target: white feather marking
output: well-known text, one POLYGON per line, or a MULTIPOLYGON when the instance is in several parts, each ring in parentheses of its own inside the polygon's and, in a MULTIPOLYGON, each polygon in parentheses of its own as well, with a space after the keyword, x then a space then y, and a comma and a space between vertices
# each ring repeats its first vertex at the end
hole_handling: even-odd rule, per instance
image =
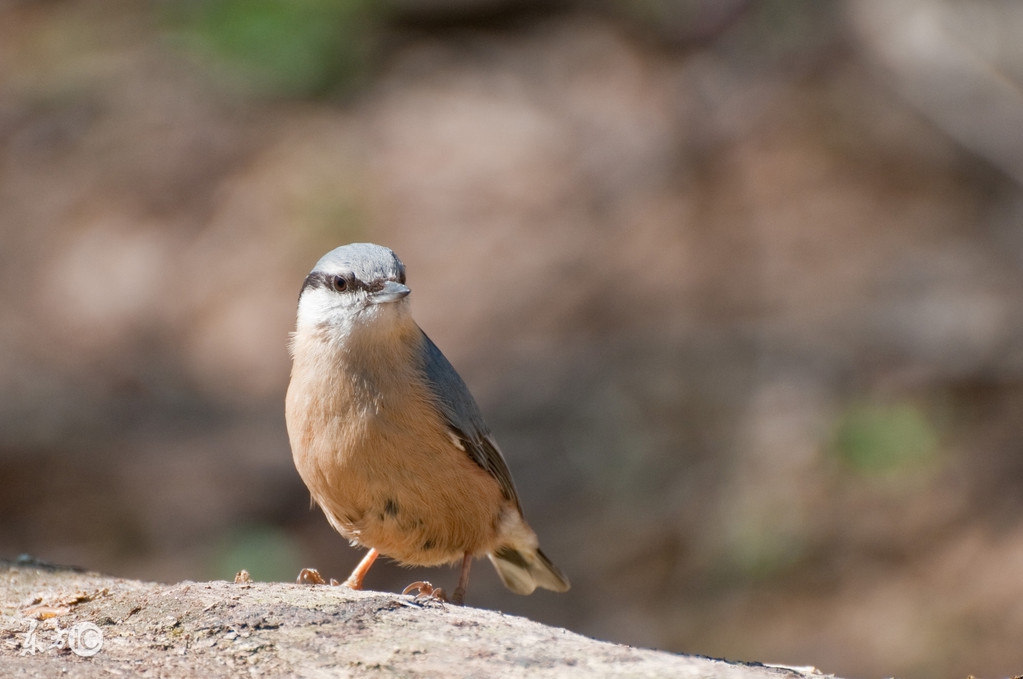
POLYGON ((465 452, 465 447, 460 437, 456 435, 452 430, 448 430, 448 434, 451 440, 455 447, 459 449, 460 451, 465 452))

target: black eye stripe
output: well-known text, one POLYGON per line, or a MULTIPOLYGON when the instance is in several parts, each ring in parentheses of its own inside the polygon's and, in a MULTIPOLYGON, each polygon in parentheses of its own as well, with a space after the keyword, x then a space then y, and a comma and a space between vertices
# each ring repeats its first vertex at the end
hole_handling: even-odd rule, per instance
MULTIPOLYGON (((377 280, 367 285, 350 274, 345 275, 329 274, 322 272, 311 272, 304 280, 299 297, 304 293, 307 288, 323 288, 339 292, 343 292, 360 289, 370 292, 375 292, 382 289, 385 281, 377 280), (335 280, 342 280, 347 284, 341 289, 335 284, 335 280)), ((400 284, 405 284, 405 272, 402 268, 397 279, 400 284)))
POLYGON ((299 299, 307 289, 312 289, 321 287, 325 287, 326 284, 322 274, 316 272, 312 272, 305 278, 299 294, 299 299))
POLYGON ((321 272, 311 272, 305 279, 301 288, 299 298, 308 289, 324 288, 330 290, 335 289, 333 283, 334 275, 328 274, 321 272))

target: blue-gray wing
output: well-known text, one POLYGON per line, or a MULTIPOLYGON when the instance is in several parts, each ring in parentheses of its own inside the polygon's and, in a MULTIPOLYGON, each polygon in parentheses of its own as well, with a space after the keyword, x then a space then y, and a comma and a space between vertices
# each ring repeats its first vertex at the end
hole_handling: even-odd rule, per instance
POLYGON ((424 367, 428 382, 449 425, 453 439, 476 463, 496 479, 505 498, 519 506, 519 502, 510 471, 485 422, 476 403, 464 382, 447 359, 427 335, 422 333, 425 355, 424 367))

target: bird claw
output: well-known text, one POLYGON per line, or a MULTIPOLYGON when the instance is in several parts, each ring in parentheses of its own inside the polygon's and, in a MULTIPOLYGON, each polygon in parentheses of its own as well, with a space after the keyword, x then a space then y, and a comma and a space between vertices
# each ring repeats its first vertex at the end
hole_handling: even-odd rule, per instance
MULTIPOLYGON (((427 599, 447 603, 462 604, 464 596, 464 590, 457 588, 450 599, 444 589, 433 586, 429 581, 418 581, 410 584, 402 591, 402 595, 408 595, 415 592, 415 600, 427 599)), ((328 582, 320 575, 317 569, 311 568, 302 568, 296 580, 297 584, 312 585, 326 585, 328 582)), ((331 586, 343 585, 353 589, 361 589, 361 583, 353 579, 357 576, 354 575, 348 579, 343 584, 332 578, 329 582, 331 586)))
POLYGON ((431 598, 443 602, 448 602, 448 597, 442 588, 434 588, 431 583, 427 581, 418 581, 410 584, 402 591, 402 595, 407 595, 413 592, 417 592, 415 599, 426 598, 431 598))
MULTIPOLYGON (((296 584, 317 585, 326 585, 328 583, 319 573, 317 569, 311 568, 303 568, 300 572, 296 580, 296 584)), ((333 577, 329 582, 330 585, 335 586, 339 584, 333 577)))

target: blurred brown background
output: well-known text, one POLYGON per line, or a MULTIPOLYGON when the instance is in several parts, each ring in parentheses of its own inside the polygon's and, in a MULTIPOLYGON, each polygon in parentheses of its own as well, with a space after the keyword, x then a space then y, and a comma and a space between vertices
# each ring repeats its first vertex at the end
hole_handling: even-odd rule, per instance
MULTIPOLYGON (((346 241, 369 240, 393 247, 407 263, 416 316, 472 387, 517 477, 528 518, 575 586, 568 595, 508 595, 485 563, 475 568, 469 603, 521 614, 600 638, 733 659, 810 664, 850 677, 998 677, 1023 672, 1023 93, 1023 4, 990 0, 564 0, 293 0, 5 0, 0 9, 0 556, 31 555, 119 575, 158 580, 229 578, 242 567, 261 580, 291 580, 302 565, 342 578, 359 558, 309 505, 290 458, 281 410, 290 366, 285 347, 300 283, 320 254, 346 241)), ((450 587, 455 572, 374 568, 367 586, 395 590, 423 575, 450 587)))

